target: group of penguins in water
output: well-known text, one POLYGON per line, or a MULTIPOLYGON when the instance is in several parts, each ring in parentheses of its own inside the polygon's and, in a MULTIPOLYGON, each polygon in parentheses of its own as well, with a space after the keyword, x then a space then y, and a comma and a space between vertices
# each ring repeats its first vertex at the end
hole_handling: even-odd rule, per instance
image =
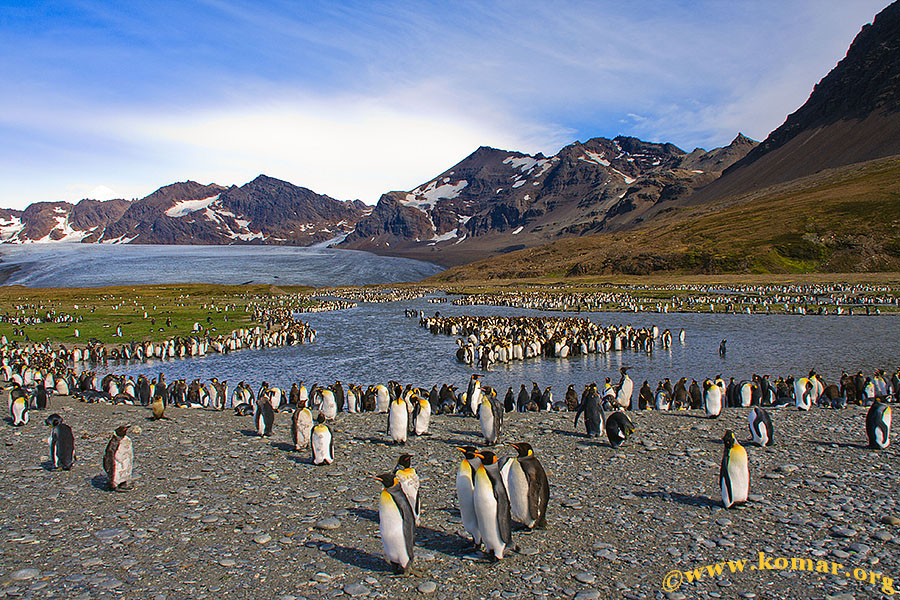
MULTIPOLYGON (((334 463, 334 439, 328 424, 342 412, 374 411, 387 414, 386 434, 391 443, 405 445, 409 435, 428 436, 434 400, 448 411, 478 418, 485 447, 492 448, 500 442, 505 412, 564 409, 553 402, 550 387, 542 392, 535 383, 530 394, 523 385, 516 398, 510 387, 503 402, 492 387, 482 384, 480 374, 472 374, 465 392, 456 395, 453 385, 429 391, 392 381, 385 385, 370 386, 365 392, 358 386, 343 387, 340 381, 328 387, 293 385, 289 393, 264 382, 256 396, 243 381, 235 391, 231 404, 237 416, 252 416, 259 436, 272 435, 276 411, 291 411, 291 437, 296 451, 310 451, 314 466, 334 463)), ((646 380, 635 398, 627 367, 620 368, 621 380, 614 386, 608 379, 601 390, 595 382, 586 386, 579 400, 570 385, 562 405, 575 413, 575 428, 583 414, 587 437, 598 437, 605 433, 611 447, 619 448, 636 430, 627 410, 686 408, 703 409, 709 419, 719 417, 724 406, 749 407, 748 423, 753 443, 763 447, 774 443, 774 426, 767 408, 782 408, 791 404, 783 401, 765 376, 726 385, 720 376, 688 387, 684 377, 669 391, 663 381, 651 398, 646 380)), ((512 545, 513 520, 529 530, 546 527, 549 490, 546 472, 528 442, 510 443, 519 455, 502 458, 492 451, 471 446, 456 446, 463 455, 456 474, 456 492, 462 521, 476 548, 482 548, 491 561, 500 560, 512 545)), ((411 464, 412 454, 402 454, 394 470, 374 477, 384 486, 379 498, 379 528, 386 558, 396 573, 407 573, 413 563, 415 531, 420 518, 419 480, 411 464)), ((890 445, 891 405, 900 389, 878 372, 861 386, 842 381, 839 391, 847 402, 869 405, 865 429, 872 449, 884 449, 890 445)), ((748 454, 730 429, 723 436, 724 446, 719 478, 723 505, 727 508, 747 502, 750 482, 748 454)), ((134 459, 128 424, 114 430, 104 453, 103 464, 111 490, 129 490, 134 459)), ((14 427, 28 424, 29 409, 49 410, 49 395, 42 384, 30 389, 13 380, 2 387, 9 395, 9 416, 14 427)), ((76 461, 73 431, 56 412, 44 420, 51 429, 49 441, 51 468, 69 470, 76 461)), ((800 410, 809 410, 814 404, 825 407, 835 406, 828 387, 814 371, 792 383, 793 405, 800 410)), ((149 405, 153 419, 166 419, 165 410, 173 400, 172 389, 161 374, 155 382, 140 376, 139 404, 149 405)))

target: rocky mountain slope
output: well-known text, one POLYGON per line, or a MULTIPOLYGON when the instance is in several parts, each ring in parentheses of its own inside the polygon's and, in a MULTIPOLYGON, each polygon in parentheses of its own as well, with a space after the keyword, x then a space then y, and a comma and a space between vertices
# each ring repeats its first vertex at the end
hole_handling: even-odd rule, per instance
POLYGON ((596 138, 568 145, 554 156, 532 155, 483 147, 440 175, 410 192, 393 192, 383 195, 372 213, 341 243, 340 247, 421 257, 445 264, 464 263, 480 253, 497 253, 540 244, 560 237, 625 229, 640 223, 647 210, 685 197, 716 178, 729 166, 746 155, 757 143, 739 134, 729 146, 707 152, 699 148, 689 154, 671 144, 648 143, 632 137, 596 138))
POLYGON ((726 170, 724 176, 696 194, 693 201, 700 203, 719 197, 738 194, 813 174, 821 170, 900 154, 900 2, 894 2, 875 17, 872 23, 864 26, 851 44, 845 58, 815 86, 806 102, 751 152, 726 170))
POLYGON ((214 184, 204 185, 191 181, 168 185, 139 200, 81 201, 74 205, 63 202, 33 204, 23 211, 0 209, 0 241, 11 243, 50 242, 56 241, 77 242, 163 244, 210 244, 261 243, 305 246, 338 238, 347 233, 371 208, 358 201, 343 202, 271 177, 261 175, 247 184, 228 188, 214 184))

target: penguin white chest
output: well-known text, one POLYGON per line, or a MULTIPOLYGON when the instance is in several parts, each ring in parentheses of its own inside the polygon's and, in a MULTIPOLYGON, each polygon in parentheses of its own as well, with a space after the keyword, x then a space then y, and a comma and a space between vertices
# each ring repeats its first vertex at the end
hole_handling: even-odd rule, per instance
POLYGON ((529 511, 528 498, 529 484, 526 475, 517 458, 511 458, 504 467, 504 481, 508 491, 510 503, 510 508, 512 516, 516 521, 530 526, 532 522, 529 511))
POLYGON ((398 564, 404 567, 410 562, 405 540, 402 514, 393 498, 389 492, 383 491, 380 496, 379 509, 379 527, 385 555, 389 562, 398 564))
POLYGON ((131 481, 133 462, 133 448, 131 439, 125 436, 120 442, 114 456, 113 487, 117 487, 124 482, 131 481))
POLYGON ((394 442, 405 442, 407 438, 407 431, 409 415, 405 408, 405 403, 398 403, 392 403, 389 418, 389 428, 391 437, 394 442))
POLYGON ((477 520, 483 543, 488 551, 494 553, 497 558, 502 558, 505 545, 501 536, 498 519, 498 505, 490 479, 484 469, 479 469, 475 476, 474 489, 474 501, 477 520))

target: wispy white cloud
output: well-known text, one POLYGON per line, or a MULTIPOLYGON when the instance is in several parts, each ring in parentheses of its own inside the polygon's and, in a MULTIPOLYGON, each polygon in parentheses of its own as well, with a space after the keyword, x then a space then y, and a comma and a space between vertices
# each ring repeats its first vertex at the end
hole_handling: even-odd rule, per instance
POLYGON ((238 185, 263 172, 335 197, 375 201, 382 192, 415 187, 483 145, 550 154, 575 139, 623 134, 676 143, 686 149, 726 144, 739 130, 760 140, 805 100, 812 86, 841 58, 857 30, 886 4, 886 0, 795 0, 748 3, 546 3, 460 2, 411 5, 405 2, 361 3, 299 3, 276 0, 250 5, 225 0, 130 7, 87 0, 61 16, 31 14, 22 8, 0 26, 0 51, 9 59, 0 66, 0 77, 18 82, 0 96, 0 206, 85 193, 102 184, 128 197, 142 195, 176 179, 238 185))

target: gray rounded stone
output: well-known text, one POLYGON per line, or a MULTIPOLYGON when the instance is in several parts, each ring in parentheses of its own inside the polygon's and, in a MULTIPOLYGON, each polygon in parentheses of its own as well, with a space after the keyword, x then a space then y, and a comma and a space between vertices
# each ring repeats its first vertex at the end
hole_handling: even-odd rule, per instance
POLYGON ((333 530, 339 528, 341 524, 340 520, 334 517, 329 517, 319 520, 315 525, 316 528, 322 530, 333 530))
POLYGON ((590 584, 594 583, 596 579, 594 574, 586 572, 579 572, 574 575, 574 578, 581 583, 586 584, 590 584))
POLYGON ((421 593, 426 594, 430 594, 434 593, 437 589, 437 584, 431 581, 427 581, 420 584, 416 589, 421 593))
POLYGON ((265 544, 271 541, 272 537, 267 533, 262 533, 254 536, 253 541, 258 544, 265 544))
POLYGON ((352 597, 368 595, 370 592, 369 588, 361 584, 357 583, 350 583, 352 584, 347 584, 343 587, 343 591, 348 595, 352 597))
POLYGON ((40 570, 33 568, 25 568, 14 571, 10 574, 10 578, 14 581, 24 581, 32 579, 38 577, 40 574, 40 570))

